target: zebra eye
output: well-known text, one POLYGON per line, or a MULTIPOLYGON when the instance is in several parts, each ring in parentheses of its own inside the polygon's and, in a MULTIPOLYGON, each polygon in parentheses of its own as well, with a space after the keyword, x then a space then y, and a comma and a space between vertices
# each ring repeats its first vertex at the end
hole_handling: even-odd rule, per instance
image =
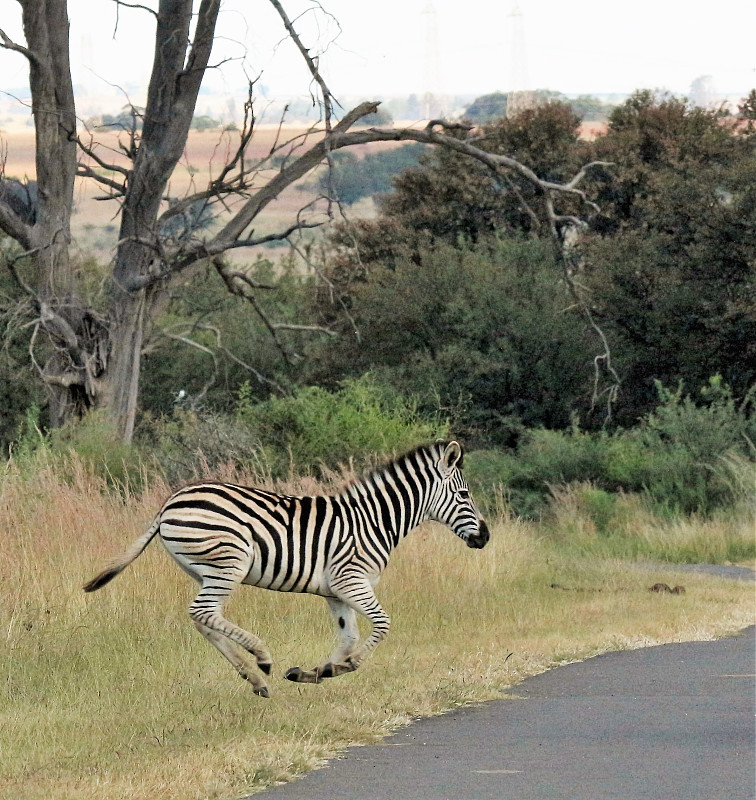
POLYGON ((470 495, 469 491, 467 490, 458 490, 457 492, 458 496, 462 499, 469 499, 470 495))

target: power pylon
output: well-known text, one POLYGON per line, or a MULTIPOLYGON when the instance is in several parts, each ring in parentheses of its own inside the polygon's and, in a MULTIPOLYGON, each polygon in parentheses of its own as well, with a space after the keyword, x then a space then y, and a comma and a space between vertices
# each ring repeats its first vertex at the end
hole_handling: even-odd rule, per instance
POLYGON ((441 117, 444 111, 441 92, 441 78, 438 25, 436 10, 432 2, 428 2, 423 11, 425 26, 424 79, 423 108, 425 119, 431 119, 441 117))
POLYGON ((534 94, 531 90, 529 79, 523 14, 520 8, 518 0, 514 0, 511 10, 507 16, 508 44, 510 66, 509 75, 509 83, 507 99, 507 116, 512 116, 525 109, 534 106, 534 94))

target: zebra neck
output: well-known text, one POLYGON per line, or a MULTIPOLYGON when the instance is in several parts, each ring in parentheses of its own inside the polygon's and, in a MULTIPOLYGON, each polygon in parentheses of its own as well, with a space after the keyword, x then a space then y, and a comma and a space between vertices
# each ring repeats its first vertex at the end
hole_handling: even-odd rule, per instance
POLYGON ((348 486, 341 496, 354 508, 358 508, 366 519, 373 527, 390 533, 394 546, 418 525, 429 518, 428 506, 429 502, 429 495, 424 484, 420 481, 409 482, 400 478, 396 473, 392 474, 388 471, 380 471, 348 486))

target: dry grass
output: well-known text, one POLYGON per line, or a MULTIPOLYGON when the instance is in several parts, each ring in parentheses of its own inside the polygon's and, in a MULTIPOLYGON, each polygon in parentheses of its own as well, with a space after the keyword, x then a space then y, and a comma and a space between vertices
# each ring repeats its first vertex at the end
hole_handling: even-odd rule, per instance
POLYGON ((753 586, 701 576, 661 573, 666 582, 686 584, 684 596, 657 595, 646 590, 658 577, 613 561, 585 557, 548 544, 538 526, 513 522, 495 524, 492 544, 483 551, 470 551, 444 529, 428 525, 414 534, 398 552, 377 592, 394 620, 390 638, 357 673, 315 687, 289 683, 280 677, 288 666, 319 664, 331 648, 330 619, 323 600, 243 588, 232 601, 229 616, 264 636, 275 658, 271 700, 258 699, 219 655, 196 634, 186 612, 194 586, 155 544, 110 586, 91 596, 79 588, 108 558, 141 532, 169 490, 159 483, 141 497, 111 493, 74 463, 64 481, 58 469, 37 465, 20 473, 12 467, 0 484, 0 521, 4 535, 0 566, 5 579, 5 601, 0 612, 5 641, 0 650, 2 677, 0 795, 25 800, 54 797, 58 800, 231 798, 313 767, 351 742, 370 741, 419 715, 432 715, 462 703, 492 698, 522 678, 558 664, 609 650, 675 640, 708 638, 732 632, 753 621, 753 586))
MULTIPOLYGON (((611 494, 597 489, 590 483, 576 483, 552 488, 553 503, 549 527, 551 535, 563 544, 597 554, 683 563, 718 563, 737 562, 752 559, 756 540, 756 507, 753 494, 745 491, 738 508, 722 509, 708 516, 659 515, 642 495, 634 494, 611 494)), ((748 469, 750 478, 756 477, 756 468, 749 463, 748 469)))

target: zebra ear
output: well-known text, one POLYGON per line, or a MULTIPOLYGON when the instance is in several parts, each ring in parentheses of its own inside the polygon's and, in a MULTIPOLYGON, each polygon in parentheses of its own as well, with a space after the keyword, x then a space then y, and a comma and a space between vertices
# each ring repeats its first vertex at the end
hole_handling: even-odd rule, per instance
POLYGON ((452 468, 462 468, 463 454, 460 444, 456 441, 450 441, 444 450, 441 459, 441 465, 444 472, 451 472, 452 468))

